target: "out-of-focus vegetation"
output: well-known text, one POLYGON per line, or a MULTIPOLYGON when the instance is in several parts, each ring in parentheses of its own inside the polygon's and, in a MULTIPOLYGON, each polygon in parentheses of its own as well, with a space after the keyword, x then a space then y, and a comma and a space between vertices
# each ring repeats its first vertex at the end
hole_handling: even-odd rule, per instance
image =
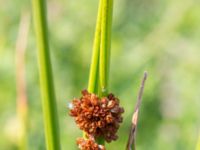
MULTIPOLYGON (((200 100, 200 68, 200 2, 197 0, 140 0, 115 0, 114 11, 110 81, 110 89, 114 93, 121 99, 121 103, 125 108, 124 121, 122 126, 119 131, 119 140, 108 145, 108 149, 116 150, 120 150, 124 149, 127 141, 131 118, 134 107, 141 78, 144 70, 148 70, 149 76, 145 89, 143 101, 141 109, 137 134, 137 144, 138 150, 190 150, 195 149, 200 128, 200 100)), ((87 88, 89 69, 98 3, 98 0, 84 0, 80 1, 68 0, 48 0, 49 34, 54 77, 59 115, 61 144, 63 149, 76 150, 75 140, 81 133, 75 124, 72 118, 68 116, 67 104, 72 98, 80 96, 80 90, 87 88)), ((0 149, 5 150, 15 150, 20 131, 16 113, 16 81, 15 48, 21 15, 24 13, 31 13, 31 5, 30 1, 21 0, 7 1, 0 0, 0 113, 0 126, 1 130, 0 143, 0 149)), ((43 125, 41 103, 39 91, 38 70, 37 65, 35 36, 33 30, 33 24, 31 20, 31 24, 25 57, 28 104, 29 108, 28 117, 28 150, 41 150, 45 149, 44 131, 43 125)))

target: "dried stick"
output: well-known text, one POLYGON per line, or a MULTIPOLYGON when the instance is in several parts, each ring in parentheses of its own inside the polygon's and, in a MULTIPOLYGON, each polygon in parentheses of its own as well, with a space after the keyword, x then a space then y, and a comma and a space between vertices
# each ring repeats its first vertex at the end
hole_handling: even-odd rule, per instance
POLYGON ((22 12, 21 17, 21 19, 19 27, 19 31, 16 43, 16 80, 17 100, 17 113, 19 121, 20 121, 21 129, 19 144, 19 146, 18 144, 20 150, 26 150, 27 148, 27 116, 28 110, 27 99, 26 90, 25 71, 25 53, 27 46, 28 35, 30 23, 30 14, 26 12, 22 12))
POLYGON ((126 150, 136 150, 135 142, 136 140, 136 132, 138 120, 138 115, 142 99, 142 97, 144 89, 145 82, 147 78, 147 72, 145 72, 144 75, 141 85, 139 92, 137 101, 135 109, 133 114, 132 119, 131 127, 128 140, 126 148, 126 150))

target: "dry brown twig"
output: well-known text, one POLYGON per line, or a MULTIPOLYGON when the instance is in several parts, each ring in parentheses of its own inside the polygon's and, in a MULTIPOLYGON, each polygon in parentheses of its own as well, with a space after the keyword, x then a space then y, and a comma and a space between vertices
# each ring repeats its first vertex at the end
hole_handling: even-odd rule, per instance
POLYGON ((126 148, 126 150, 136 150, 135 142, 136 140, 136 132, 138 120, 138 115, 142 99, 142 97, 144 89, 145 82, 147 78, 147 72, 145 72, 143 78, 139 92, 136 105, 132 118, 131 127, 128 140, 126 148))

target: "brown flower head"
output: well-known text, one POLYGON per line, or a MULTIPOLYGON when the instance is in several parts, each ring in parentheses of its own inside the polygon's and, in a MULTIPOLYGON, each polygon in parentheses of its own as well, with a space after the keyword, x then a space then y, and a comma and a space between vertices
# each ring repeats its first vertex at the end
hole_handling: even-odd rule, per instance
POLYGON ((91 137, 87 139, 82 138, 78 138, 77 140, 77 144, 79 148, 79 149, 84 150, 105 150, 105 147, 103 145, 99 145, 95 142, 94 138, 91 138, 91 137))
POLYGON ((75 118, 75 121, 79 128, 85 132, 89 135, 91 135, 96 138, 98 137, 102 137, 108 142, 112 142, 110 141, 115 140, 119 137, 116 134, 119 127, 119 125, 122 121, 122 116, 121 116, 124 111, 124 109, 123 108, 119 106, 119 100, 112 94, 110 94, 106 97, 100 98, 96 95, 92 93, 90 93, 86 90, 85 90, 83 91, 82 92, 82 97, 79 99, 74 99, 72 102, 73 106, 71 110, 70 111, 70 115, 75 118))

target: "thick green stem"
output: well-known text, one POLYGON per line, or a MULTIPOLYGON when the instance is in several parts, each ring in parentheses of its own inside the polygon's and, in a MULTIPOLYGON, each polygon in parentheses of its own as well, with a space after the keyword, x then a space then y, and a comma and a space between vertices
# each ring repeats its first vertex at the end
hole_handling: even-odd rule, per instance
POLYGON ((36 35, 38 48, 39 69, 40 77, 40 83, 42 99, 43 112, 44 118, 45 134, 47 150, 60 150, 59 133, 58 126, 59 128, 58 121, 56 103, 54 89, 52 71, 51 66, 50 55, 48 39, 46 13, 46 1, 44 0, 32 0, 34 18, 36 35))
POLYGON ((100 88, 101 96, 106 96, 108 92, 108 82, 110 57, 111 41, 111 34, 112 20, 113 4, 113 0, 101 0, 103 1, 102 16, 101 33, 101 37, 100 54, 99 76, 100 80, 100 88))

